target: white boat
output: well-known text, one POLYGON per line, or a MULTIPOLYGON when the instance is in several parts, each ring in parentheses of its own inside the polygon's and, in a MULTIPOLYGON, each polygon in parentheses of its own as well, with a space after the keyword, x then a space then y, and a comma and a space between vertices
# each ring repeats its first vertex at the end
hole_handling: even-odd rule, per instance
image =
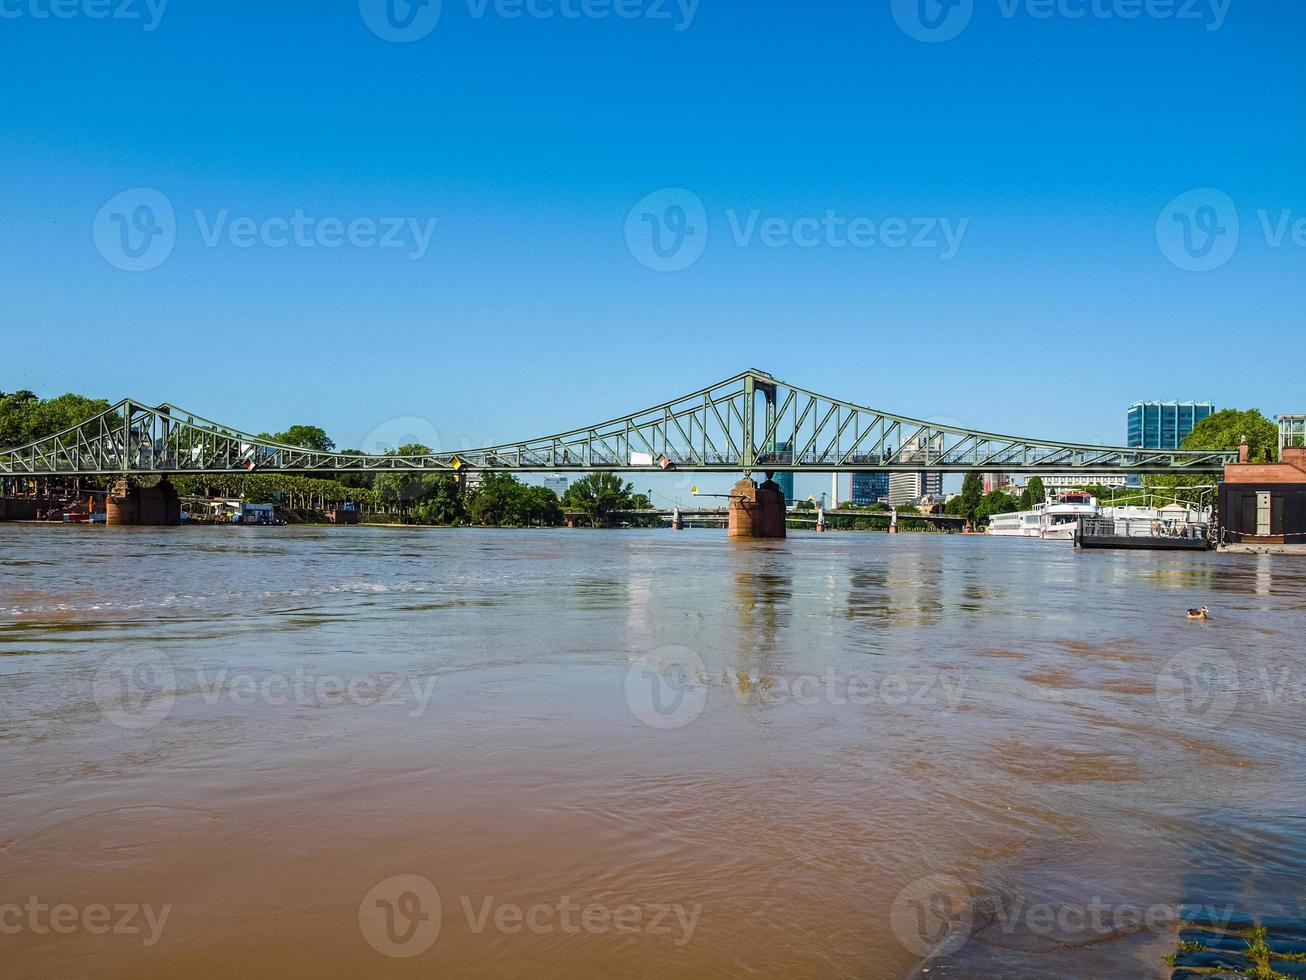
POLYGON ((997 536, 1013 536, 1072 541, 1080 517, 1092 517, 1098 514, 1097 500, 1092 495, 1078 491, 1068 491, 1050 497, 1045 503, 1038 505, 1031 510, 997 515, 990 518, 988 533, 997 536))
POLYGON ((1042 516, 1040 507, 1033 510, 993 515, 989 520, 988 533, 996 536, 1041 537, 1042 516))

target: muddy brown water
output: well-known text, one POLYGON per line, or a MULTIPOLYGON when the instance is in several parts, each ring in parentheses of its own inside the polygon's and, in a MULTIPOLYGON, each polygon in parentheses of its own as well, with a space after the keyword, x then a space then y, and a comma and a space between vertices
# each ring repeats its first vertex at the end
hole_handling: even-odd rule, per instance
POLYGON ((5 976, 896 977, 1163 976, 1174 908, 1188 901, 1300 916, 1306 837, 1306 563, 1284 557, 1076 551, 1064 544, 925 534, 797 534, 784 542, 731 543, 719 533, 262 528, 123 529, 0 525, 0 958, 5 976), (1204 604, 1214 619, 1190 623, 1184 609, 1204 604))

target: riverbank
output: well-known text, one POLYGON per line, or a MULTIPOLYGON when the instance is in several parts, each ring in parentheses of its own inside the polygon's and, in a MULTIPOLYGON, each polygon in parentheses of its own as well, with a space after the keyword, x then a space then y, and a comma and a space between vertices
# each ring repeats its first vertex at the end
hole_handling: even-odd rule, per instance
POLYGON ((1306 544, 1270 543, 1261 544, 1245 543, 1227 543, 1219 546, 1217 550, 1221 553, 1236 555, 1266 555, 1306 557, 1306 544))

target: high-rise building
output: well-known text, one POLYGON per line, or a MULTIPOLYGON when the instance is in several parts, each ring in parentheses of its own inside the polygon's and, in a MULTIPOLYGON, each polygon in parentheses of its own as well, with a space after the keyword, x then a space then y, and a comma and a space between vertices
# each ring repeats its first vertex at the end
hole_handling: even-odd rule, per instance
POLYGON ((889 502, 895 505, 917 501, 925 497, 933 497, 942 496, 943 486, 943 474, 938 472, 893 472, 889 478, 889 502))
POLYGON ((998 489, 1003 489, 1012 485, 1012 479, 1009 474, 1001 473, 986 473, 984 476, 984 482, 983 487, 986 494, 998 489))
POLYGON ((542 485, 546 488, 552 491, 560 498, 565 494, 568 488, 569 482, 567 477, 559 476, 549 476, 542 479, 542 485))
POLYGON ((1127 446, 1131 448, 1160 449, 1180 449, 1183 441, 1200 421, 1215 412, 1212 402, 1140 401, 1130 406, 1127 413, 1127 446))
POLYGON ((849 502, 857 506, 866 506, 887 498, 889 494, 889 473, 880 471, 853 472, 850 477, 849 502))
MULTIPOLYGON (((776 472, 773 478, 783 493, 786 506, 790 506, 795 503, 794 492, 794 472, 776 472)), ((792 450, 792 442, 786 441, 776 447, 780 460, 787 460, 792 450)))

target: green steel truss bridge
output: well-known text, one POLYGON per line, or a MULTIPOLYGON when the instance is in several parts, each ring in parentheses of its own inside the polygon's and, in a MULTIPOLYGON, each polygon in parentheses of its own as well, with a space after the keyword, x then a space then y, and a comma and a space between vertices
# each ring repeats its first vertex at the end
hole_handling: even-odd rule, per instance
POLYGON ((0 477, 197 475, 246 472, 281 473, 432 471, 530 472, 619 471, 773 472, 900 471, 1063 473, 1068 471, 1135 473, 1214 473, 1236 459, 1236 451, 1189 452, 1108 447, 993 434, 894 415, 799 388, 756 370, 749 370, 717 384, 639 412, 562 433, 481 449, 416 456, 323 453, 260 439, 168 404, 152 407, 128 399, 73 428, 25 446, 0 451, 0 477))

